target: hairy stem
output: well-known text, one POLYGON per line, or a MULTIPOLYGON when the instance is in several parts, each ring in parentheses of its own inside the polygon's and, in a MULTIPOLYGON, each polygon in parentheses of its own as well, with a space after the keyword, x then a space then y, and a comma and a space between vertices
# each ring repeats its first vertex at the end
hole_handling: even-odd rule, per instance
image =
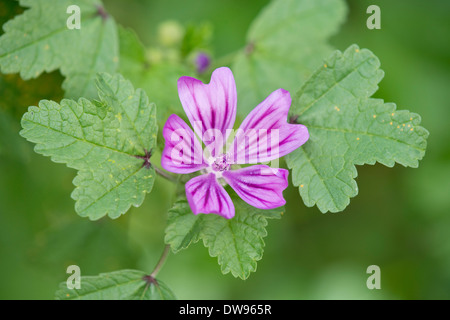
POLYGON ((153 166, 154 169, 156 173, 157 174, 162 177, 169 181, 176 183, 177 182, 177 178, 174 176, 170 174, 169 174, 155 166, 153 166))
POLYGON ((150 275, 150 277, 154 279, 162 267, 164 263, 168 256, 170 249, 170 245, 166 245, 162 254, 157 264, 154 269, 150 275))

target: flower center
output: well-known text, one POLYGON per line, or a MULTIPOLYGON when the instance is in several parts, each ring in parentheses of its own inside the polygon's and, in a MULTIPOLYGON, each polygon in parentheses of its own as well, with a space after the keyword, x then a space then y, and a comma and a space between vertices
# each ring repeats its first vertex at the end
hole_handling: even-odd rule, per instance
POLYGON ((228 155, 226 154, 222 154, 217 157, 216 157, 214 161, 211 165, 212 170, 218 172, 222 172, 230 169, 230 164, 227 163, 228 157, 228 155))

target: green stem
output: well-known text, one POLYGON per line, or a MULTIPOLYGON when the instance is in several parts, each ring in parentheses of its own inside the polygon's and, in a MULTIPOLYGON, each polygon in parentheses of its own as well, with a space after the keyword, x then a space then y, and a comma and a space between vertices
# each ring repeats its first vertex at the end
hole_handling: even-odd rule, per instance
POLYGON ((162 254, 157 264, 154 269, 150 275, 151 278, 155 279, 156 277, 156 276, 162 267, 164 263, 167 258, 170 251, 170 245, 166 245, 162 254))
POLYGON ((163 170, 158 168, 159 167, 153 166, 154 169, 156 173, 157 174, 162 177, 169 181, 176 183, 179 180, 176 177, 167 173, 163 170))

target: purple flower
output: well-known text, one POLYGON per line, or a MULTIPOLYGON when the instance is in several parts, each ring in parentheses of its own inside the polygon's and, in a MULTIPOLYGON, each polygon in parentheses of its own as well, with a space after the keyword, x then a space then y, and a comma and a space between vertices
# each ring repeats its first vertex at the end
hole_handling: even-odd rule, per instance
POLYGON ((202 73, 206 71, 209 67, 211 62, 209 55, 203 52, 200 52, 197 56, 195 60, 195 62, 197 73, 201 74, 202 73))
POLYGON ((248 204, 261 209, 272 209, 286 204, 281 192, 288 187, 288 171, 284 169, 276 169, 260 164, 234 169, 240 165, 253 164, 275 160, 295 150, 307 141, 309 137, 307 128, 299 124, 288 124, 287 118, 291 100, 289 92, 282 89, 275 90, 249 114, 237 130, 233 131, 236 114, 237 96, 234 78, 230 69, 224 67, 214 70, 209 84, 205 84, 194 78, 183 76, 178 81, 178 89, 180 100, 194 131, 179 116, 172 114, 168 119, 163 129, 165 143, 161 163, 163 168, 174 173, 185 174, 201 171, 202 174, 193 178, 186 183, 185 188, 187 199, 194 214, 203 213, 214 213, 230 219, 236 214, 233 203, 222 185, 228 184, 248 204), (202 142, 206 146, 202 151, 202 142))

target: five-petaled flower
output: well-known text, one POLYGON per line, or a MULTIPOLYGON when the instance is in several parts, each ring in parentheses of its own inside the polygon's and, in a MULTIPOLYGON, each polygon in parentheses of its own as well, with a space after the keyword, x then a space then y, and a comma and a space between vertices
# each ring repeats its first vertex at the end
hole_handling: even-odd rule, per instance
POLYGON ((187 199, 194 214, 205 213, 215 213, 229 219, 235 216, 234 204, 222 185, 227 184, 248 204, 261 209, 272 209, 286 204, 282 192, 288 185, 288 171, 284 169, 275 169, 263 164, 241 167, 240 165, 252 164, 270 161, 286 155, 299 147, 309 139, 308 129, 302 124, 291 124, 287 122, 288 113, 291 103, 290 93, 282 88, 273 92, 262 102, 250 112, 234 135, 234 139, 230 139, 236 116, 237 96, 234 78, 230 69, 224 67, 214 70, 209 84, 205 84, 194 78, 184 76, 178 79, 178 92, 183 107, 194 131, 179 116, 172 114, 168 119, 163 129, 165 143, 161 163, 163 168, 174 173, 185 174, 201 171, 202 174, 193 178, 186 183, 185 188, 187 199), (204 143, 205 149, 201 150, 204 143))

